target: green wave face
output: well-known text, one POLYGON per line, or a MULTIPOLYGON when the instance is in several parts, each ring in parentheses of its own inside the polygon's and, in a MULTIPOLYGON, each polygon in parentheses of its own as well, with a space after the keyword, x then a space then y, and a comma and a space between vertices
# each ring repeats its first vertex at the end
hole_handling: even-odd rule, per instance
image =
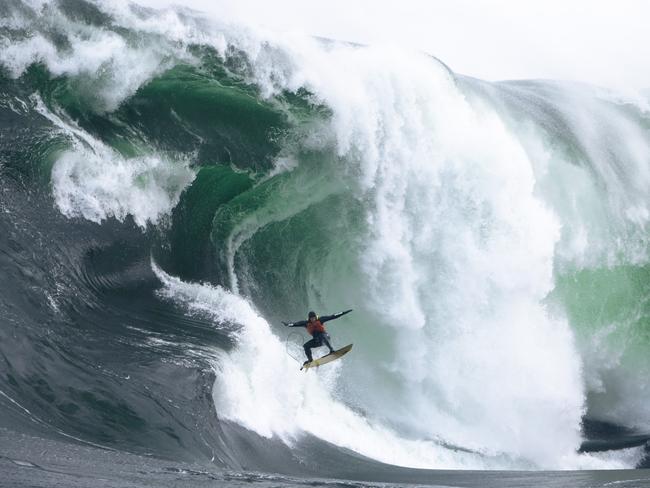
MULTIPOLYGON (((576 270, 557 276, 555 288, 548 299, 550 305, 565 312, 576 335, 577 341, 589 367, 585 372, 588 381, 590 413, 593 417, 617 423, 622 419, 638 419, 638 409, 642 408, 644 385, 650 371, 648 352, 650 348, 650 269, 647 264, 638 266, 628 264, 576 270)), ((642 429, 646 426, 642 420, 637 420, 631 424, 642 429)))
MULTIPOLYGON (((594 329, 604 330, 614 325, 610 339, 612 347, 628 349, 629 353, 625 358, 632 363, 644 359, 649 345, 650 334, 648 330, 650 311, 648 299, 650 288, 650 270, 647 265, 633 266, 628 264, 606 268, 584 269, 558 276, 555 288, 549 299, 555 299, 563 305, 574 328, 584 340, 598 340, 593 335, 594 329)), ((609 347, 605 341, 604 347, 609 347)))

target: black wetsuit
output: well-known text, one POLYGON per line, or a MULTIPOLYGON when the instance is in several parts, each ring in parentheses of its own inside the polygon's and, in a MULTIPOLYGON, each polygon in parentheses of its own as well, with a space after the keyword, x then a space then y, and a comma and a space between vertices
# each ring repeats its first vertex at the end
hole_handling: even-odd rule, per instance
MULTIPOLYGON (((309 363, 313 360, 311 349, 325 345, 328 347, 330 353, 335 352, 330 343, 330 335, 326 332, 321 332, 315 331, 312 336, 312 339, 306 342, 303 347, 309 363)), ((351 309, 346 311, 337 313, 332 315, 317 317, 317 319, 322 324, 328 321, 336 319, 352 311, 351 309)), ((308 319, 296 322, 290 323, 283 322, 284 325, 290 327, 307 327, 309 323, 308 319)))

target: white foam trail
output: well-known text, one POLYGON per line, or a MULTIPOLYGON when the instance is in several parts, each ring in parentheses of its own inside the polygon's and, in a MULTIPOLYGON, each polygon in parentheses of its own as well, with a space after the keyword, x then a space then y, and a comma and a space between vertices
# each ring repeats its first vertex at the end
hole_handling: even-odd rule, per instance
POLYGON ((47 109, 40 99, 34 97, 36 109, 64 133, 70 137, 73 147, 59 155, 52 169, 52 191, 59 210, 68 217, 83 217, 94 222, 100 222, 110 217, 123 221, 128 215, 132 216, 137 225, 144 228, 149 223, 156 224, 163 215, 168 215, 178 202, 182 191, 193 181, 195 174, 186 160, 173 161, 154 155, 126 158, 90 135, 70 121, 66 121, 60 116, 47 109))
POLYGON ((220 327, 224 327, 236 336, 237 345, 231 353, 219 352, 215 364, 217 379, 214 388, 214 399, 220 417, 235 421, 265 437, 280 436, 286 443, 293 444, 305 431, 327 441, 384 462, 415 467, 486 467, 490 464, 482 461, 480 456, 467 453, 455 454, 431 442, 403 440, 388 429, 372 424, 336 400, 336 377, 339 369, 334 365, 315 374, 305 374, 299 370, 299 365, 286 353, 284 345, 273 333, 269 325, 246 300, 220 287, 203 284, 186 283, 165 273, 152 262, 152 268, 163 284, 160 295, 187 308, 188 312, 210 317, 220 327))

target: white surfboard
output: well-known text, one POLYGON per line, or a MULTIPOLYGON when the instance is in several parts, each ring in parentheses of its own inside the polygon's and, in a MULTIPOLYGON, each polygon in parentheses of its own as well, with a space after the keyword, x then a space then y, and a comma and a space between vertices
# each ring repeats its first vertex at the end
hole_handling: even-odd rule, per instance
POLYGON ((327 355, 320 358, 314 360, 302 366, 300 370, 307 370, 314 367, 318 367, 333 361, 341 357, 347 353, 352 349, 353 343, 346 346, 327 355))

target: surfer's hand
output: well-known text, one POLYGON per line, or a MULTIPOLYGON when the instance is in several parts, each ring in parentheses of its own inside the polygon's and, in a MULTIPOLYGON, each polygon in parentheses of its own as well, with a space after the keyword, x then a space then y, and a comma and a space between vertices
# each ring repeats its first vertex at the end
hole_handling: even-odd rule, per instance
POLYGON ((288 326, 290 325, 286 322, 282 321, 282 323, 284 326, 288 326))

